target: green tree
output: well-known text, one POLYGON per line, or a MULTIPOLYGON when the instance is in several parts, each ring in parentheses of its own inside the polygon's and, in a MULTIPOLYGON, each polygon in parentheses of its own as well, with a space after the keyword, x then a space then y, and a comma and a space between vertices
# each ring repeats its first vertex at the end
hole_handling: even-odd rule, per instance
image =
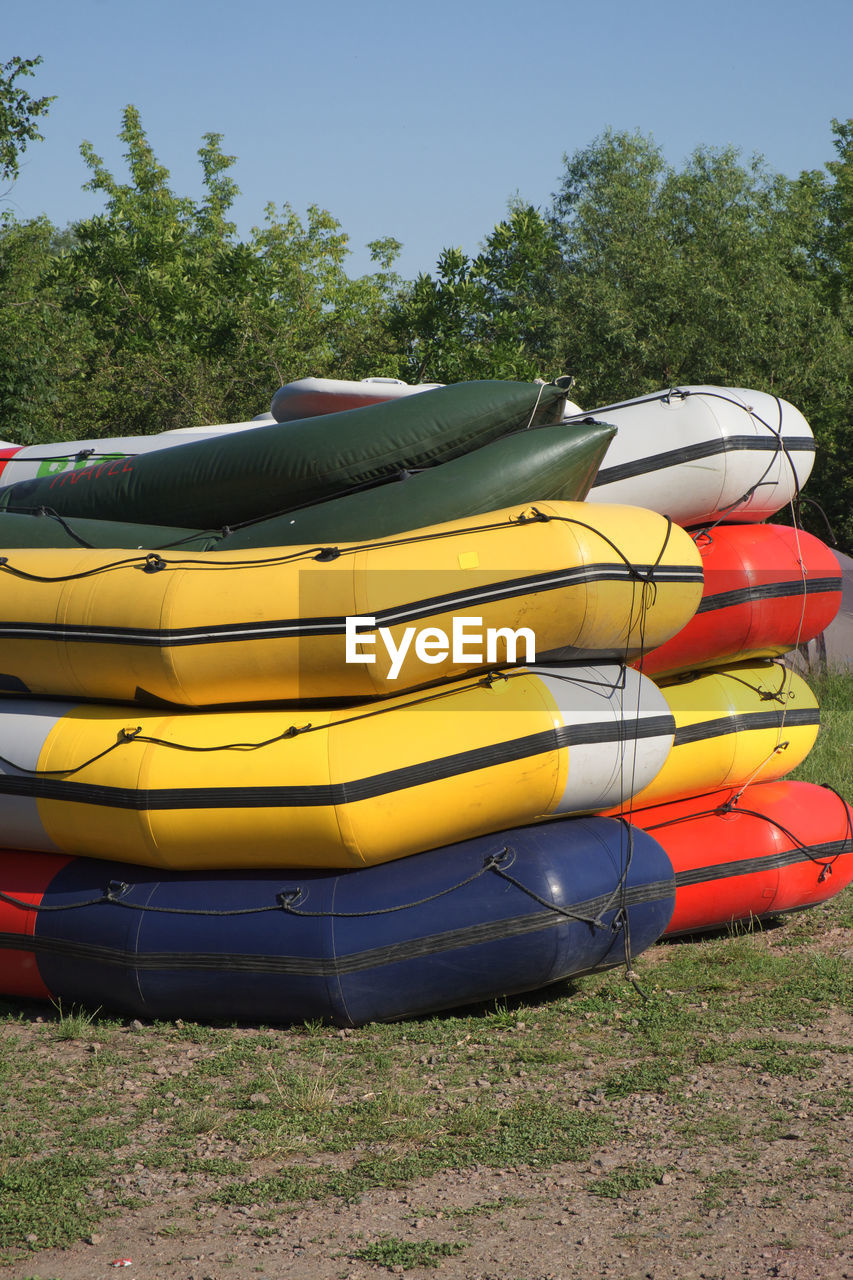
POLYGON ((553 272, 561 263, 551 228, 534 207, 513 201, 507 218, 494 227, 478 255, 471 260, 459 247, 442 251, 434 275, 423 273, 399 299, 391 323, 391 333, 403 352, 404 374, 410 381, 450 382, 483 378, 532 379, 551 367, 554 289, 553 272))
POLYGON ((836 157, 825 164, 830 178, 812 174, 803 174, 801 180, 814 186, 815 180, 821 183, 819 190, 824 218, 823 234, 818 246, 821 265, 825 273, 832 305, 850 325, 850 310, 853 303, 853 117, 843 122, 833 118, 832 125, 836 157))
POLYGON ((403 354, 404 377, 413 382, 456 382, 479 376, 471 370, 480 367, 484 359, 491 370, 493 366, 492 352, 482 349, 478 334, 478 326, 484 311, 484 296, 469 259, 459 247, 442 250, 434 275, 422 272, 398 302, 389 324, 390 331, 403 354))
POLYGON ((85 351, 91 346, 91 336, 86 316, 66 314, 52 286, 58 240, 65 238, 45 217, 20 223, 9 212, 0 216, 0 435, 19 444, 61 438, 69 404, 73 402, 75 382, 82 377, 85 351))
POLYGON ((569 162, 553 208, 564 257, 560 314, 567 361, 580 378, 586 397, 602 402, 680 382, 736 383, 775 389, 794 383, 802 394, 802 376, 821 379, 829 370, 814 370, 815 355, 831 338, 831 316, 819 306, 805 250, 814 234, 816 210, 795 183, 767 171, 758 159, 742 165, 735 149, 698 149, 680 173, 667 165, 653 141, 638 135, 608 133, 569 162))
POLYGON ((549 220, 536 207, 513 199, 507 217, 497 224, 487 238, 476 262, 478 274, 482 281, 485 306, 494 341, 506 352, 512 353, 518 377, 564 373, 554 338, 559 282, 563 265, 558 242, 549 220))
MULTIPOLYGON (((853 554, 853 433, 849 404, 853 393, 853 118, 842 122, 833 118, 832 127, 835 158, 826 163, 826 172, 808 171, 799 176, 799 196, 819 211, 819 228, 811 246, 810 265, 814 265, 823 297, 844 337, 839 352, 837 343, 831 348, 835 363, 835 378, 820 396, 815 395, 806 411, 818 433, 819 444, 814 473, 808 492, 821 503, 842 547, 853 554)), ((815 532, 822 534, 822 526, 814 524, 815 532)))
POLYGON ((705 383, 753 387, 777 393, 803 410, 819 437, 819 465, 809 492, 838 512, 838 484, 831 480, 825 464, 840 460, 839 411, 848 398, 851 361, 849 333, 825 295, 815 248, 824 236, 826 197, 812 177, 792 180, 768 171, 759 158, 743 164, 735 148, 699 148, 680 172, 666 164, 655 142, 640 135, 608 132, 568 162, 553 208, 564 263, 556 321, 568 369, 577 375, 582 402, 589 407, 678 383, 705 383))
POLYGON ((266 407, 279 383, 310 373, 357 377, 369 372, 395 372, 395 359, 385 353, 384 314, 399 283, 392 269, 397 241, 377 241, 373 249, 378 271, 354 281, 345 273, 348 239, 332 215, 312 205, 304 224, 289 205, 267 207, 265 224, 242 241, 229 214, 239 190, 229 172, 235 158, 222 152, 220 134, 206 134, 199 152, 204 192, 200 203, 172 191, 169 173, 156 158, 134 107, 125 108, 121 133, 130 180, 117 181, 88 142, 80 148, 91 173, 86 189, 104 194, 105 211, 74 226, 71 246, 58 258, 52 286, 66 313, 86 320, 93 338, 71 412, 77 435, 151 431, 248 417, 266 407))
POLYGON ((0 66, 0 182, 14 181, 19 172, 20 157, 30 142, 42 140, 36 121, 47 113, 55 97, 47 96, 32 98, 18 82, 20 78, 34 75, 35 69, 42 61, 41 57, 26 60, 16 55, 0 66))

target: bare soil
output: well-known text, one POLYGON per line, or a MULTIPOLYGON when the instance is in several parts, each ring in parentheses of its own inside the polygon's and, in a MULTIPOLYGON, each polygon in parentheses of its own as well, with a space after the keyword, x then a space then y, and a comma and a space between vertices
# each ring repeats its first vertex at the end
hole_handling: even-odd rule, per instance
MULTIPOLYGON (((444 1280, 708 1280, 783 1277, 793 1280, 853 1280, 850 1161, 853 1018, 839 1011, 796 1034, 812 1056, 808 1074, 771 1074, 742 1063, 708 1065, 682 1081, 678 1095, 648 1092, 610 1098, 599 1086, 613 1068, 603 1039, 601 1053, 548 1082, 549 1097, 566 1106, 610 1118, 613 1136, 581 1160, 541 1167, 475 1168, 366 1193, 356 1201, 309 1201, 283 1206, 216 1206, 208 1201, 214 1182, 147 1167, 144 1153, 161 1132, 154 1117, 131 1136, 141 1153, 131 1172, 116 1177, 115 1195, 132 1197, 133 1208, 112 1209, 91 1236, 67 1249, 33 1250, 0 1268, 7 1280, 90 1280, 117 1275, 144 1280, 287 1280, 362 1280, 391 1273, 444 1280)), ((74 1066, 92 1052, 91 1044, 51 1039, 36 1019, 15 1024, 15 1034, 39 1042, 48 1068, 73 1088, 74 1066)), ((130 1093, 183 1066, 174 1046, 146 1059, 143 1075, 126 1085, 130 1093)), ((348 1160, 345 1154, 308 1156, 314 1164, 348 1160)), ((248 1055, 258 1031, 238 1029, 248 1055)), ((222 1154, 222 1141, 211 1139, 201 1150, 222 1154)), ((249 1176, 269 1171, 260 1161, 249 1176)))

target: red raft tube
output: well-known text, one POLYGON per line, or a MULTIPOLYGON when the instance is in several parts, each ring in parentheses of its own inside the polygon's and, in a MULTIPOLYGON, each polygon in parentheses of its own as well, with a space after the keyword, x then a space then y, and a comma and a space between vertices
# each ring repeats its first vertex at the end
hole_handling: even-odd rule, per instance
POLYGON ((734 922, 792 911, 822 903, 846 888, 853 879, 853 810, 832 788, 799 781, 786 780, 752 785, 741 794, 730 790, 633 811, 629 820, 655 838, 669 855, 676 876, 676 903, 666 934, 688 933, 721 927, 734 922))
POLYGON ((696 531, 692 535, 702 557, 705 584, 702 600, 692 619, 670 641, 649 652, 637 666, 653 677, 740 661, 779 656, 816 637, 833 621, 841 606, 842 572, 838 559, 819 539, 801 529, 769 524, 720 525, 708 531, 696 531))
POLYGON ((30 940, 34 937, 38 913, 50 884, 71 861, 68 857, 49 854, 14 860, 0 850, 0 865, 3 875, 3 890, 0 894, 0 966, 3 994, 20 998, 50 999, 52 995, 42 978, 30 940), (15 946, 15 935, 27 940, 20 946, 15 946))

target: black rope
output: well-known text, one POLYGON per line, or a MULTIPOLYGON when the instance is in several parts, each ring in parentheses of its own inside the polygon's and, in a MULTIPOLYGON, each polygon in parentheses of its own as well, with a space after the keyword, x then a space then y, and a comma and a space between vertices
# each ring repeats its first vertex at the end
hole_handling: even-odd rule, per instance
POLYGON ((273 520, 322 506, 329 502, 374 489, 378 491, 405 481, 415 475, 434 470, 439 464, 415 468, 401 468, 391 475, 385 476, 376 481, 367 480, 350 486, 343 491, 322 496, 284 509, 280 509, 231 525, 229 531, 236 532, 251 528, 268 520, 273 520))
MULTIPOLYGON (((83 549, 94 550, 101 550, 102 548, 84 538, 69 521, 55 510, 43 505, 38 507, 10 506, 0 510, 0 536, 2 536, 2 515, 7 514, 47 518, 58 524, 76 544, 83 549)), ((152 549, 161 550, 179 549, 185 543, 195 541, 200 538, 223 539, 231 532, 230 527, 224 526, 218 529, 188 530, 186 536, 167 543, 163 543, 152 549)))
MULTIPOLYGON (((838 547, 838 541, 828 517, 822 506, 815 499, 803 495, 799 495, 798 499, 800 503, 805 503, 815 508, 823 521, 826 537, 833 547, 838 547)), ((799 527, 803 526, 798 521, 799 527)))
POLYGON ((726 800, 711 808, 692 812, 657 822, 643 828, 649 832, 707 817, 729 814, 734 812, 761 819, 781 832, 791 843, 793 847, 800 850, 816 865, 823 868, 819 878, 819 883, 832 873, 832 865, 845 853, 853 852, 853 812, 841 794, 830 784, 822 783, 822 787, 836 795, 844 809, 847 832, 842 838, 842 849, 827 859, 815 854, 811 847, 786 826, 767 813, 741 806, 739 802, 740 792, 736 792, 726 800))
POLYGON ((120 730, 116 742, 80 764, 66 769, 44 770, 20 765, 0 755, 0 763, 7 765, 17 772, 34 776, 69 775, 80 771, 126 743, 133 741, 190 752, 203 753, 224 750, 255 750, 311 732, 320 732, 341 724, 348 724, 450 697, 480 687, 489 687, 496 679, 507 680, 521 677, 527 674, 526 669, 491 673, 464 684, 444 687, 397 705, 379 704, 329 723, 297 725, 290 725, 286 730, 265 740, 247 743, 235 742, 210 745, 185 744, 142 734, 142 726, 120 730))
POLYGON ((35 904, 17 899, 6 893, 0 891, 0 901, 39 914, 45 912, 58 912, 82 909, 108 904, 122 907, 141 912, 207 917, 221 917, 240 916, 282 911, 283 905, 280 901, 270 905, 247 908, 235 908, 224 910, 193 908, 171 908, 130 902, 118 895, 129 891, 130 885, 123 882, 111 882, 99 897, 77 902, 54 904, 35 904))
POLYGON ((783 420, 784 416, 781 399, 778 395, 772 395, 778 408, 779 424, 776 429, 753 409, 740 403, 732 397, 716 391, 704 390, 699 394, 712 398, 716 398, 742 409, 751 418, 767 429, 775 439, 777 446, 760 478, 737 499, 718 509, 718 516, 707 528, 713 529, 725 520, 726 514, 739 507, 746 501, 763 485, 779 454, 783 453, 791 469, 794 483, 794 496, 792 500, 796 505, 799 501, 801 488, 798 473, 783 433, 783 420))
POLYGON ((488 856, 481 867, 465 879, 427 896, 408 903, 361 912, 321 911, 309 911, 300 909, 299 905, 306 897, 300 887, 279 894, 280 905, 289 913, 304 918, 329 918, 356 919, 388 914, 420 907, 466 887, 476 881, 489 871, 499 871, 503 859, 505 865, 512 865, 515 859, 515 851, 507 845, 499 853, 488 856))
MULTIPOLYGON (((368 911, 355 912, 303 910, 299 904, 308 897, 301 887, 280 892, 274 905, 220 910, 196 908, 173 908, 127 901, 122 895, 128 892, 131 886, 125 882, 112 881, 99 897, 80 902, 54 904, 34 904, 0 891, 0 901, 34 913, 76 910, 110 904, 142 912, 200 917, 231 917, 282 911, 301 918, 326 918, 357 919, 384 915, 418 908, 469 886, 489 872, 495 872, 543 906, 565 917, 603 929, 609 927, 599 917, 594 919, 569 910, 542 898, 505 871, 515 860, 515 850, 506 844, 501 850, 486 857, 481 867, 464 879, 432 894, 413 901, 368 911)), ((612 909, 609 902, 602 911, 612 909)))
POLYGON ((137 567, 148 572, 168 569, 193 569, 231 571, 297 563, 310 559, 321 562, 332 561, 344 556, 351 557, 364 551, 416 545, 425 542, 434 542, 467 534, 500 531, 535 523, 561 523, 576 526, 598 537, 619 557, 632 576, 641 581, 654 584, 654 572, 659 566, 670 539, 672 523, 669 517, 663 542, 654 564, 645 572, 639 569, 612 539, 590 524, 575 518, 543 512, 534 506, 504 520, 416 534, 408 533, 386 538, 336 546, 301 547, 294 552, 226 562, 207 552, 196 553, 204 558, 166 558, 149 552, 125 557, 73 573, 53 576, 34 574, 16 568, 7 555, 0 557, 0 568, 22 580, 46 583, 70 582, 129 567, 137 567))
POLYGON ((673 521, 667 514, 661 517, 667 522, 664 539, 655 561, 645 574, 629 559, 617 544, 599 529, 576 518, 541 512, 534 506, 532 510, 537 519, 568 524, 581 528, 595 535, 608 545, 622 561, 633 577, 642 582, 657 588, 653 573, 659 566, 671 537, 673 521))
MULTIPOLYGON (((256 742, 232 742, 204 745, 175 742, 142 733, 142 726, 119 730, 116 742, 80 764, 65 769, 43 770, 20 765, 0 755, 0 762, 18 773, 36 776, 69 775, 80 771, 121 746, 133 741, 194 753, 205 753, 228 750, 255 750, 308 733, 327 731, 335 727, 381 716, 446 699, 477 688, 490 688, 495 682, 526 678, 537 669, 522 668, 491 670, 465 683, 446 685, 396 703, 392 701, 375 703, 329 722, 317 724, 310 722, 300 726, 293 724, 280 733, 256 742)), ((569 674, 574 668, 568 663, 562 670, 558 666, 544 668, 550 677, 593 688, 602 688, 616 694, 626 688, 627 672, 623 664, 615 664, 619 674, 615 680, 585 678, 569 674)))
POLYGON ((52 905, 41 903, 37 904, 18 899, 7 893, 0 891, 0 902, 38 914, 45 912, 57 912, 92 907, 111 900, 106 892, 99 897, 82 902, 78 902, 52 905))
POLYGON ((724 674, 733 681, 749 689, 757 695, 760 701, 773 701, 782 706, 787 702, 795 699, 797 693, 791 688, 785 690, 785 683, 788 678, 787 672, 781 668, 782 682, 776 691, 762 689, 742 677, 736 675, 730 670, 719 674, 724 674))
POLYGON ((68 768, 48 770, 42 770, 19 765, 0 754, 0 764, 7 765, 16 773, 38 776, 70 775, 78 772, 108 755, 123 745, 131 741, 140 739, 141 725, 133 729, 121 728, 118 733, 116 741, 81 764, 68 768))
POLYGON ((591 917, 571 910, 546 900, 496 865, 493 869, 498 876, 524 893, 540 905, 574 921, 587 924, 592 928, 603 929, 609 927, 605 925, 599 917, 591 917))

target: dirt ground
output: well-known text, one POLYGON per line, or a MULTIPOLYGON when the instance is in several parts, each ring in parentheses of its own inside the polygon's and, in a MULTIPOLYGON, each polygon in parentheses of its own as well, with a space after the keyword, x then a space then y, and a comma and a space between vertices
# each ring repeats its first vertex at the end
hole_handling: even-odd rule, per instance
MULTIPOLYGON (((588 1186, 606 1169, 637 1157, 636 1142, 600 1152, 585 1169, 556 1166, 545 1173, 519 1169, 447 1175, 398 1191, 372 1192, 355 1205, 311 1206, 269 1221, 251 1209, 216 1212, 202 1229, 194 1225, 167 1239, 161 1233, 165 1209, 156 1194, 150 1206, 108 1223, 90 1242, 65 1250, 40 1253, 6 1273, 10 1276, 92 1280, 118 1274, 138 1278, 173 1277, 180 1280, 250 1280, 298 1277, 302 1280, 363 1280, 379 1274, 438 1275, 444 1280, 559 1280, 601 1277, 630 1280, 734 1280, 738 1277, 785 1277, 791 1280, 849 1280, 853 1275, 853 1254, 849 1247, 849 1197, 825 1187, 817 1200, 802 1200, 796 1182, 779 1188, 776 1177, 807 1145, 796 1131, 761 1156, 757 1182, 717 1209, 699 1208, 701 1190, 710 1170, 700 1159, 682 1157, 665 1139, 665 1116, 660 1116, 658 1147, 641 1153, 670 1161, 676 1168, 657 1186, 613 1200, 589 1194, 588 1186), (438 1269, 360 1262, 354 1255, 368 1243, 389 1235, 408 1243, 427 1240, 461 1246, 458 1254, 438 1259, 438 1269), (760 1183, 764 1173, 774 1182, 774 1195, 769 1200, 760 1183), (127 1258, 131 1263, 120 1270, 116 1261, 127 1258)), ((171 1190, 167 1215, 179 1219, 181 1195, 171 1190)))
MULTIPOLYGON (((92 1236, 68 1249, 38 1250, 0 1270, 8 1280, 96 1280, 118 1274, 140 1280, 296 1280, 359 1280, 394 1274, 454 1280, 728 1280, 785 1276, 789 1280, 853 1280, 850 1162, 851 1120, 836 1101, 853 1086, 853 1019, 840 1013, 822 1025, 801 1029, 800 1036, 819 1064, 806 1081, 794 1075, 768 1075, 744 1066, 714 1065, 687 1078, 678 1097, 645 1092, 609 1099, 598 1086, 607 1062, 585 1061, 583 1076, 553 1083, 566 1105, 608 1116, 614 1136, 584 1160, 541 1168, 476 1168, 365 1194, 356 1203, 308 1201, 285 1212, 262 1205, 223 1208, 199 1203, 199 1186, 182 1175, 147 1169, 143 1161, 117 1181, 137 1206, 105 1219, 92 1236), (741 1148, 720 1138, 733 1126, 751 1136, 751 1157, 745 1163, 741 1148), (685 1118, 697 1115, 696 1131, 685 1135, 685 1118), (638 1169, 645 1185, 630 1185, 638 1169)), ((341 1158, 320 1154, 308 1159, 317 1164, 341 1158)))

